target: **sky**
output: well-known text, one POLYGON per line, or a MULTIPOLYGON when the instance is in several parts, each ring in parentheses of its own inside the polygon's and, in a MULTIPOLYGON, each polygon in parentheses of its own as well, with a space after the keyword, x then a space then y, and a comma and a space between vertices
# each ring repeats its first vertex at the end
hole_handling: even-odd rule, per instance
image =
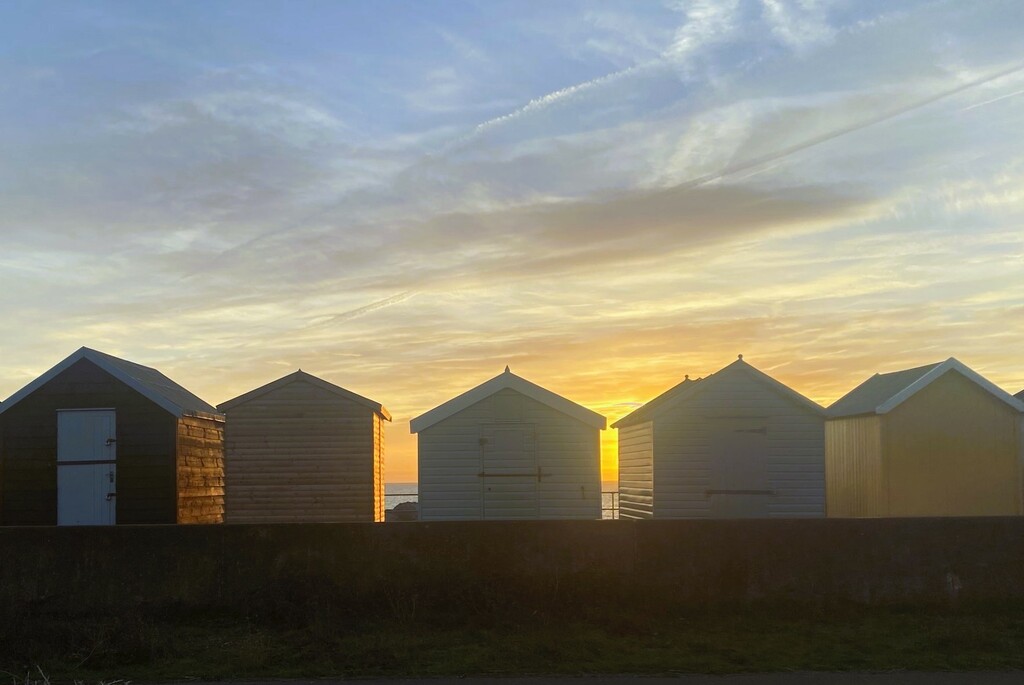
MULTIPOLYGON (((683 379, 714 373, 737 355, 819 403, 829 404, 870 375, 956 357, 1012 393, 1024 387, 1024 2, 1006 1, 725 0, 655 1, 547 0, 63 2, 9 0, 0 5, 0 393, 5 398, 84 344, 159 369, 214 405, 300 368, 384 404, 395 418, 386 435, 386 479, 415 481, 415 443, 408 420, 501 372, 504 367, 615 420, 683 379)), ((603 434, 604 477, 616 478, 615 430, 603 434)))

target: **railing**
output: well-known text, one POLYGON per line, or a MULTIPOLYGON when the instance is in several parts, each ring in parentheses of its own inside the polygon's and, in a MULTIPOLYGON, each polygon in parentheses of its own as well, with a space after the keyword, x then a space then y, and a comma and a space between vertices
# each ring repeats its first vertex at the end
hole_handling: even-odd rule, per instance
POLYGON ((602 519, 610 519, 615 520, 619 518, 619 490, 606 490, 602 492, 602 519), (610 495, 609 503, 606 507, 605 495, 610 495))

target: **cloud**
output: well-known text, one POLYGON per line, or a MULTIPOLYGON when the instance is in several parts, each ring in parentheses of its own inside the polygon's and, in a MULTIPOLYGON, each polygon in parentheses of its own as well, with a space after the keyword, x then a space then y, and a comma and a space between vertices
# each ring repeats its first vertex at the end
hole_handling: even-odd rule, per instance
POLYGON ((173 22, 129 22, 146 36, 128 41, 114 23, 100 46, 75 44, 76 65, 19 51, 9 66, 0 120, 3 249, 0 262, 6 332, 0 339, 0 394, 7 394, 83 343, 158 366, 203 396, 219 402, 300 366, 386 404, 397 418, 389 438, 389 462, 408 477, 415 448, 402 421, 499 372, 504 365, 614 418, 689 374, 706 376, 740 353, 819 402, 833 399, 870 374, 957 355, 1005 384, 1024 386, 1024 371, 1008 352, 1024 332, 1024 304, 1013 285, 1022 280, 1024 186, 1019 3, 771 3, 549 6, 536 17, 483 5, 471 26, 443 13, 428 27, 391 16, 389 50, 355 36, 287 51, 269 44, 247 52, 254 33, 287 34, 288 26, 267 27, 255 11, 230 50, 208 33, 209 44, 178 48, 173 22))
POLYGON ((786 1, 782 0, 762 0, 765 14, 773 32, 783 43, 799 50, 829 42, 835 37, 837 30, 828 22, 827 9, 832 3, 813 0, 786 1))

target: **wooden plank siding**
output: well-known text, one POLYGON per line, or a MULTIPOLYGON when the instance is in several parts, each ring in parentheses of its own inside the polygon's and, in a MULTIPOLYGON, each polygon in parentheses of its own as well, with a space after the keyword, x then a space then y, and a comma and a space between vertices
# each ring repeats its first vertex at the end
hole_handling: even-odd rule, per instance
POLYGON ((0 523, 7 525, 57 525, 57 411, 70 409, 114 409, 116 413, 117 479, 116 522, 136 524, 172 523, 176 521, 175 478, 176 417, 91 363, 83 360, 74 364, 0 416, 3 449, 0 458, 4 475, 0 523))
POLYGON ((653 422, 648 421, 643 423, 623 427, 618 430, 619 476, 619 517, 625 519, 649 519, 653 517, 654 475, 654 439, 653 422))
POLYGON ((385 499, 384 452, 384 421, 379 414, 373 412, 373 436, 374 440, 373 449, 374 479, 374 522, 381 522, 385 520, 385 512, 386 508, 385 499))
POLYGON ((530 501, 517 516, 526 516, 525 507, 534 507, 531 517, 542 519, 601 519, 601 498, 599 430, 514 390, 505 388, 418 433, 420 520, 470 520, 507 517, 507 512, 517 508, 514 501, 505 504, 500 515, 488 514, 485 507, 484 453, 481 439, 504 426, 529 427, 536 464, 543 474, 539 482, 528 482, 529 478, 502 480, 502 488, 512 493, 518 486, 530 501))
POLYGON ((238 523, 381 521, 384 515, 383 430, 381 417, 369 408, 310 383, 297 380, 228 409, 226 428, 226 522, 238 523))
POLYGON ((654 493, 653 514, 655 518, 708 518, 712 516, 712 472, 710 459, 714 426, 719 419, 750 419, 764 426, 767 432, 767 468, 768 488, 771 492, 767 502, 767 517, 822 517, 825 508, 824 459, 824 418, 778 390, 744 372, 737 371, 714 376, 701 382, 706 384, 700 391, 679 401, 666 403, 653 417, 654 445, 654 493))
POLYGON ((224 499, 225 485, 224 462, 224 421, 218 417, 184 416, 177 422, 177 522, 181 524, 222 523, 224 519, 224 499))

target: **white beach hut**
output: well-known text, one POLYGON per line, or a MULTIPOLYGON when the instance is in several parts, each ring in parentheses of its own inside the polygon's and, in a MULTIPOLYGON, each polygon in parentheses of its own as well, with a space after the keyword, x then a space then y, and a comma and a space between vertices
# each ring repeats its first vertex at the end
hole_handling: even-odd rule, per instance
POLYGON ((743 361, 741 354, 738 360, 704 379, 685 380, 612 425, 618 429, 620 518, 701 518, 822 517, 825 513, 824 454, 824 410, 819 405, 743 361))
POLYGON ((420 520, 533 519, 601 519, 600 431, 606 427, 606 418, 514 374, 506 367, 505 372, 429 411, 411 421, 411 432, 418 434, 420 520))

